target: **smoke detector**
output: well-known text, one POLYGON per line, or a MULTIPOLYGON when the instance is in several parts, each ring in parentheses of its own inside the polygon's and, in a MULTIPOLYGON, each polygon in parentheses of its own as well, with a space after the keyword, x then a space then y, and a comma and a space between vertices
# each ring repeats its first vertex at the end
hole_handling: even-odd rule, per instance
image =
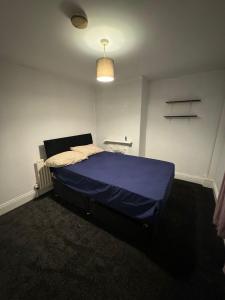
POLYGON ((72 25, 76 28, 80 29, 84 29, 86 28, 88 24, 88 20, 86 15, 85 12, 81 11, 80 11, 76 13, 71 17, 71 19, 72 25))

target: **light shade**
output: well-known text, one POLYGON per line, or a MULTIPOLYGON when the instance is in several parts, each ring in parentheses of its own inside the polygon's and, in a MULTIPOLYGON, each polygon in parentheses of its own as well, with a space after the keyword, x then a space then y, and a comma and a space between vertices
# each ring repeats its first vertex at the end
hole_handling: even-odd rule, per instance
POLYGON ((97 60, 96 64, 97 80, 101 82, 110 82, 114 81, 114 62, 111 58, 103 57, 97 60))

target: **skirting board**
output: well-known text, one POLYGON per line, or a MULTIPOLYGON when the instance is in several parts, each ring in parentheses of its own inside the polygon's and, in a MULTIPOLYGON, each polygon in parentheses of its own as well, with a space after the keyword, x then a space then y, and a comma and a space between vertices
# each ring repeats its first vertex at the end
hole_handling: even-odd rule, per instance
POLYGON ((0 215, 2 215, 24 204, 32 200, 36 197, 36 195, 35 191, 31 191, 16 197, 0 205, 0 215))
POLYGON ((204 187, 211 188, 213 189, 215 200, 217 200, 219 192, 218 193, 218 188, 216 184, 215 180, 204 177, 194 176, 188 174, 176 172, 175 177, 175 178, 180 179, 182 180, 191 182, 203 185, 204 187))
POLYGON ((34 191, 33 190, 22 195, 16 197, 0 205, 0 216, 7 213, 12 210, 18 207, 23 205, 28 202, 34 199, 51 190, 52 190, 53 187, 52 186, 38 193, 34 191))
POLYGON ((177 172, 176 171, 175 177, 176 179, 180 179, 182 180, 191 182, 199 184, 204 185, 206 178, 197 176, 193 176, 188 174, 177 172))

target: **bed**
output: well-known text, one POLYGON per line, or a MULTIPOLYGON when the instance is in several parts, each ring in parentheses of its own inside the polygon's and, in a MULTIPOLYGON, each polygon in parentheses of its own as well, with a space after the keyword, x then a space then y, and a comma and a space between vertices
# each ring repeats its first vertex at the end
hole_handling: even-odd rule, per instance
MULTIPOLYGON (((162 211, 169 196, 174 176, 174 165, 168 162, 116 153, 104 151, 89 157, 88 159, 78 163, 60 168, 52 169, 54 176, 54 188, 61 198, 68 200, 77 206, 91 213, 96 213, 96 205, 118 213, 133 220, 146 224, 156 223, 162 211), (83 197, 76 197, 79 195, 83 197)), ((86 145, 92 143, 92 137, 90 133, 82 135, 44 141, 47 157, 69 150, 73 146, 86 145)))

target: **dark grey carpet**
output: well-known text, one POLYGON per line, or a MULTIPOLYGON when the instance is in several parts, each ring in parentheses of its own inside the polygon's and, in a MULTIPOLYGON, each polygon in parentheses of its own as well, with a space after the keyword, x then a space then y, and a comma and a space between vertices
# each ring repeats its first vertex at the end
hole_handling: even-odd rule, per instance
POLYGON ((223 244, 221 240, 216 237, 215 229, 211 223, 214 206, 212 191, 195 184, 179 181, 175 181, 164 217, 159 228, 158 234, 151 242, 146 234, 140 240, 140 236, 128 241, 96 225, 90 220, 60 204, 50 195, 31 202, 5 215, 0 218, 0 300, 31 299, 125 299, 158 299, 205 299, 225 299, 225 277, 222 273, 222 266, 225 258, 223 244))

